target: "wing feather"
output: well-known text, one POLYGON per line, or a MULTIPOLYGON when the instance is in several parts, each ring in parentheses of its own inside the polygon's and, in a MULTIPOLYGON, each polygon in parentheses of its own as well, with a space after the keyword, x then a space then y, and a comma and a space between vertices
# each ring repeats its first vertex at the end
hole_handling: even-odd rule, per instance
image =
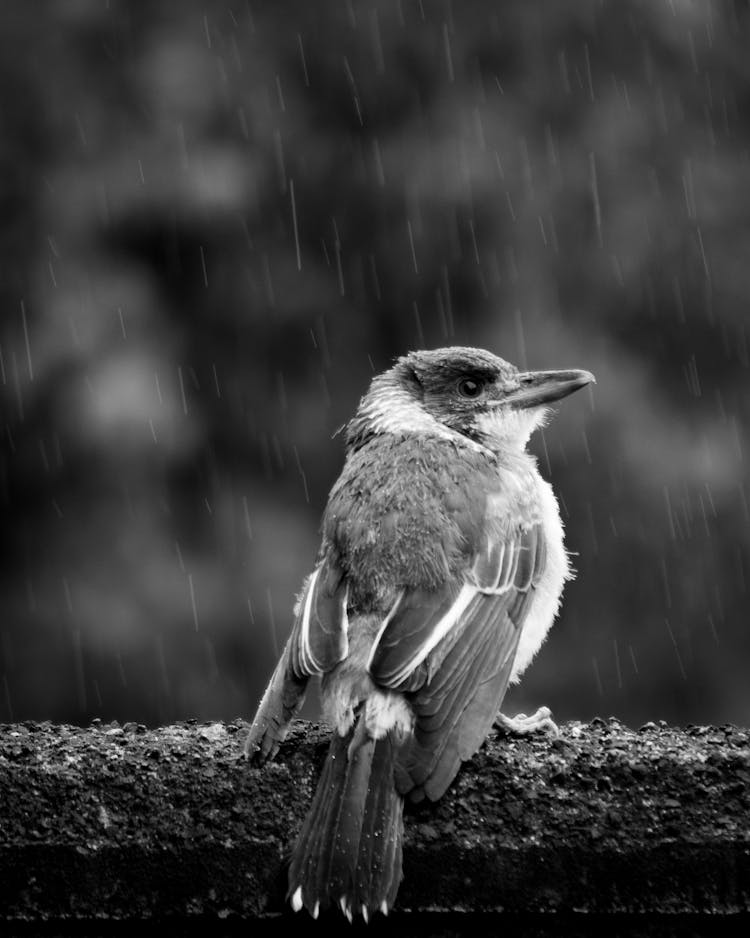
POLYGON ((421 714, 418 710, 417 733, 405 760, 408 766, 412 800, 420 800, 425 796, 433 800, 440 797, 453 779, 461 763, 475 753, 488 733, 496 714, 509 676, 515 644, 509 649, 483 644, 480 651, 486 668, 467 671, 456 685, 448 703, 435 716, 428 727, 422 728, 421 714))
POLYGON ((378 683, 392 689, 404 690, 411 686, 414 673, 441 641, 450 634, 475 596, 476 590, 471 584, 465 583, 459 586, 449 585, 437 594, 433 591, 419 590, 406 591, 388 625, 373 648, 370 658, 370 672, 378 683))
POLYGON ((321 562, 305 583, 300 600, 290 640, 291 664, 294 674, 299 677, 325 673, 345 658, 348 653, 348 619, 347 612, 348 586, 342 571, 334 561, 327 559, 321 562))
POLYGON ((412 741, 403 747, 396 773, 400 790, 415 800, 440 797, 462 762, 474 753, 488 733, 507 687, 526 611, 545 564, 544 534, 537 524, 505 534, 487 532, 487 546, 482 545, 462 582, 451 581, 437 591, 405 590, 371 654, 370 673, 377 684, 408 694, 416 719, 412 741))
POLYGON ((488 536, 486 548, 477 552, 476 558, 472 567, 472 573, 476 582, 486 584, 488 588, 497 588, 500 582, 505 554, 505 543, 501 540, 495 539, 488 536))

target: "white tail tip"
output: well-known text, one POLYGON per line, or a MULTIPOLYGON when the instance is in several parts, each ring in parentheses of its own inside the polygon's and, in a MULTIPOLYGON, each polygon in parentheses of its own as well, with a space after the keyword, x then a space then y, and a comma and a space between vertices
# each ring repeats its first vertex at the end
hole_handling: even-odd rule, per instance
POLYGON ((303 905, 302 893, 301 886, 298 886, 291 898, 291 904, 294 911, 298 912, 302 909, 303 905))

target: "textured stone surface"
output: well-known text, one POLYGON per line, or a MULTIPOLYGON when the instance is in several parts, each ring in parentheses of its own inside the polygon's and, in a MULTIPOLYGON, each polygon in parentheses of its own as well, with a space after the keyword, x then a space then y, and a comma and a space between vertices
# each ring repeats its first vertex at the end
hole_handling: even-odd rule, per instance
MULTIPOLYGON (((750 911, 750 731, 731 727, 690 727, 684 730, 652 725, 633 731, 612 720, 566 724, 558 740, 493 738, 461 772, 442 802, 407 810, 403 884, 398 901, 401 909, 480 912, 697 913, 750 911)), ((247 725, 238 721, 231 724, 181 724, 150 730, 134 724, 75 727, 32 723, 0 727, 0 916, 13 919, 131 919, 158 916, 258 916, 283 909, 284 860, 309 801, 328 742, 325 729, 298 722, 275 762, 257 770, 239 758, 247 725)))

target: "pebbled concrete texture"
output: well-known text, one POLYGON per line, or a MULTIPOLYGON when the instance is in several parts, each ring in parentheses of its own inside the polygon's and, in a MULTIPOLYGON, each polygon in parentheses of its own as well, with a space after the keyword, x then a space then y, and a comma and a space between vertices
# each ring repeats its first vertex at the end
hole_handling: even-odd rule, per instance
MULTIPOLYGON (((634 731, 613 720, 568 724, 557 739, 493 737, 463 769, 442 801, 407 809, 403 881, 397 906, 402 910, 443 912, 732 913, 750 911, 750 731, 732 726, 675 728, 651 724, 634 731)), ((307 807, 327 748, 327 728, 296 722, 276 761, 257 770, 240 758, 247 723, 205 724, 186 723, 152 729, 134 724, 79 727, 31 723, 0 726, 0 917, 9 920, 138 920, 168 916, 254 919, 284 910, 284 861, 307 807)))

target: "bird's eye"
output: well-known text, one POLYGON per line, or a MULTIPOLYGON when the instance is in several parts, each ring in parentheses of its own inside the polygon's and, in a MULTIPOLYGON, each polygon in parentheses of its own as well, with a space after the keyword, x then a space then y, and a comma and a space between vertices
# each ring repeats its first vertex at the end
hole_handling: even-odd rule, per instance
POLYGON ((465 377, 460 379, 456 385, 459 395, 465 398, 476 398, 482 393, 483 387, 483 383, 479 381, 465 377))

